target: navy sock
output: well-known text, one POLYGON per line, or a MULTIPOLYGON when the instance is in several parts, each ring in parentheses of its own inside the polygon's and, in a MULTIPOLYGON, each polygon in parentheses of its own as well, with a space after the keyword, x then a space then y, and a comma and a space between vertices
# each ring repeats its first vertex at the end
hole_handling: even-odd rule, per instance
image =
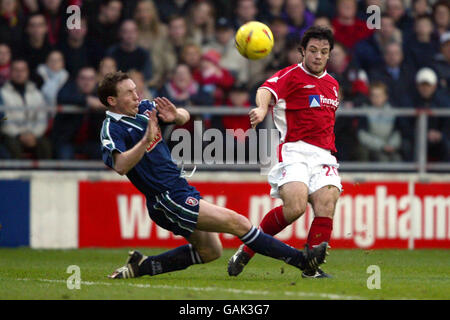
POLYGON ((192 246, 191 244, 187 244, 168 251, 156 256, 150 256, 145 260, 142 263, 139 267, 139 273, 142 275, 151 275, 151 276, 164 273, 185 269, 194 264, 199 264, 203 263, 199 255, 192 246))
POLYGON ((250 248, 257 253, 277 259, 282 260, 291 265, 298 267, 305 261, 304 254, 300 251, 280 241, 256 228, 253 225, 249 232, 240 238, 241 241, 250 248))

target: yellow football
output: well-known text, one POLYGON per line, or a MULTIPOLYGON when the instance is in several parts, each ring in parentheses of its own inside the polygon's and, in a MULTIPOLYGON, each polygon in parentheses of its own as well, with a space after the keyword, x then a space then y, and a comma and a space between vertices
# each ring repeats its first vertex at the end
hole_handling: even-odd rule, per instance
POLYGON ((268 26, 260 22, 255 21, 251 21, 241 26, 236 33, 235 38, 235 45, 240 54, 246 58, 254 60, 263 58, 267 56, 271 51, 274 44, 274 40, 272 32, 268 26))

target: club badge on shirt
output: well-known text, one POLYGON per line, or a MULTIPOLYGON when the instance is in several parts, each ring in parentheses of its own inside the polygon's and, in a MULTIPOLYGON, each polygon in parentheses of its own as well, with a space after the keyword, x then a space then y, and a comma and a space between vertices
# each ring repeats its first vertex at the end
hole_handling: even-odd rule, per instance
POLYGON ((196 198, 189 196, 188 199, 187 197, 185 202, 186 204, 194 207, 198 205, 198 200, 196 198))

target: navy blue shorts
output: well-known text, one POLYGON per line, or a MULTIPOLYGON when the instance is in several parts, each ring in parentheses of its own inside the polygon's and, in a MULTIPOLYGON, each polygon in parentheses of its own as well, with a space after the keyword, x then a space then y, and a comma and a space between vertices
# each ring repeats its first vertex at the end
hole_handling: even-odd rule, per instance
POLYGON ((180 235, 187 238, 194 232, 198 220, 199 204, 201 197, 199 192, 194 187, 187 184, 179 188, 174 188, 152 197, 147 197, 147 206, 150 217, 156 224, 163 228, 172 232, 176 235, 180 235))

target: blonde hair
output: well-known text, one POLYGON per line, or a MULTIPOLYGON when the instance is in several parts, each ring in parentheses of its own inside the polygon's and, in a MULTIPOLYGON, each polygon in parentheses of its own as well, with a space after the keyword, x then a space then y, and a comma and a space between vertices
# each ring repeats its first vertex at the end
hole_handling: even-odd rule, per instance
POLYGON ((143 30, 147 28, 146 27, 142 25, 142 24, 137 17, 138 13, 137 8, 138 7, 140 3, 147 3, 150 7, 150 11, 152 14, 152 19, 151 19, 149 27, 147 29, 148 30, 154 35, 158 35, 161 31, 160 29, 161 23, 158 12, 153 0, 139 0, 136 6, 136 9, 134 15, 134 19, 136 22, 138 26, 139 30, 143 30))
POLYGON ((370 91, 374 89, 379 89, 383 90, 386 95, 388 94, 388 89, 385 83, 378 81, 376 81, 370 84, 370 91))

